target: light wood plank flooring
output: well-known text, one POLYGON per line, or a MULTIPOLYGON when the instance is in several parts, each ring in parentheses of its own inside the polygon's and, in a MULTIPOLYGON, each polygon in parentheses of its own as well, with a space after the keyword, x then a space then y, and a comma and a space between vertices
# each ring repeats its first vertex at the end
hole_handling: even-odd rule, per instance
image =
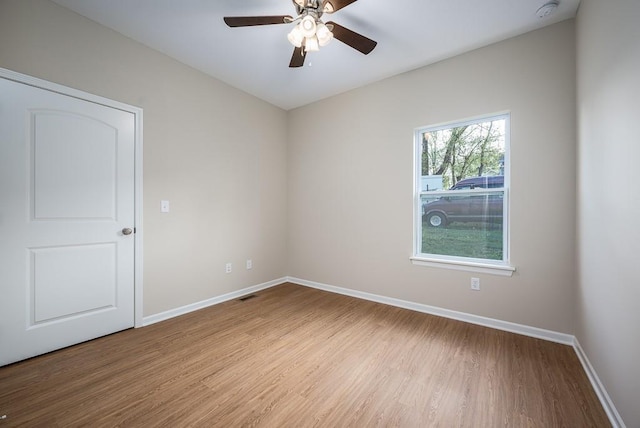
POLYGON ((608 427, 608 420, 571 347, 285 283, 259 293, 247 301, 231 301, 144 328, 128 330, 19 363, 0 368, 0 416, 7 414, 0 427, 113 427, 193 426, 214 427, 363 427, 384 426, 415 427, 608 427))

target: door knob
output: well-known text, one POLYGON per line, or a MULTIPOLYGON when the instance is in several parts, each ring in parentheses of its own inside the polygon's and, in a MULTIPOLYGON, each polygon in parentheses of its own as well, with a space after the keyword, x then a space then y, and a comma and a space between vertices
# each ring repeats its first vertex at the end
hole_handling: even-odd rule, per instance
POLYGON ((125 235, 130 235, 133 231, 133 229, 129 228, 123 228, 122 230, 122 234, 125 235))

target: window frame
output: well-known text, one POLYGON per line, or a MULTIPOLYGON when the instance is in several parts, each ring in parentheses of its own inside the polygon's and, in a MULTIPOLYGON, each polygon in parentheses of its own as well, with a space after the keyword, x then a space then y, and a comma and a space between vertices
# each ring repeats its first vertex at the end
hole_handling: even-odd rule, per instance
POLYGON ((413 254, 411 258, 412 263, 417 265, 493 274, 505 276, 511 276, 516 268, 510 265, 510 230, 511 226, 509 205, 510 195, 510 171, 511 167, 510 156, 510 112, 506 111, 428 126, 421 127, 414 129, 413 190, 414 197, 413 210, 413 254), (421 191, 422 171, 422 133, 430 131, 437 131, 495 120, 505 120, 504 163, 504 188, 481 188, 461 190, 421 191), (441 197, 450 195, 465 196, 473 195, 475 193, 485 194, 498 193, 503 193, 503 231, 502 244, 503 256, 502 260, 483 259, 450 255, 429 254, 421 252, 423 227, 422 218, 422 197, 437 195, 441 197))

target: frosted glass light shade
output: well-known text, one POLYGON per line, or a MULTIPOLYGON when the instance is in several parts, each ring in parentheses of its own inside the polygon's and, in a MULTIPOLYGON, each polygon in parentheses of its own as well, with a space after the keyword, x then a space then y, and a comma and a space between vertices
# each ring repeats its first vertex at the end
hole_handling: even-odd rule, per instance
POLYGON ((314 36, 312 37, 307 37, 305 40, 305 51, 307 52, 314 51, 318 51, 319 49, 318 39, 314 36))
POLYGON ((318 23, 317 28, 316 34, 319 44, 319 46, 324 46, 326 45, 332 40, 333 36, 332 32, 322 23, 318 23))
POLYGON ((299 28, 301 32, 304 37, 309 38, 315 36, 316 32, 316 23, 313 17, 309 16, 305 16, 299 24, 299 28))
POLYGON ((304 39, 304 37, 301 32, 297 25, 296 25, 287 36, 291 44, 296 47, 301 47, 304 39))

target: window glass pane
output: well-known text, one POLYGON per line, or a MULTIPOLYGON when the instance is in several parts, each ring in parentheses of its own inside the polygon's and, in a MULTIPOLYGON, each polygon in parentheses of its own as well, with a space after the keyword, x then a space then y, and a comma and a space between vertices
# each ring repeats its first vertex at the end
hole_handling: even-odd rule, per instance
POLYGON ((447 196, 439 196, 435 193, 421 196, 422 208, 422 234, 420 243, 421 253, 439 255, 444 255, 480 259, 503 260, 503 220, 504 192, 479 193, 477 192, 469 193, 461 191, 459 195, 447 192, 447 196))
POLYGON ((434 191, 453 188, 458 184, 460 188, 489 187, 503 187, 503 181, 486 178, 493 176, 504 176, 505 162, 505 118, 490 120, 442 129, 431 129, 420 132, 421 154, 421 191, 434 191), (476 177, 478 180, 464 180, 476 177))

